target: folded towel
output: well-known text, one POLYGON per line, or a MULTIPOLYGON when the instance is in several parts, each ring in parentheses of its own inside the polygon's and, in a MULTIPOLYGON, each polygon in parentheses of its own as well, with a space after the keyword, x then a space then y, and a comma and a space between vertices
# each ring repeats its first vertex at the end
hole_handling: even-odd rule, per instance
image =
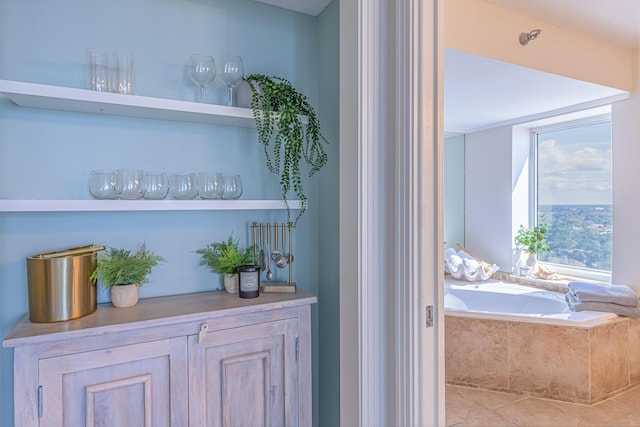
POLYGON ((571 292, 565 293, 565 298, 571 311, 590 311, 609 312, 628 317, 636 318, 640 318, 640 308, 612 303, 600 302, 585 302, 578 300, 571 292))
POLYGON ((629 287, 624 285, 600 285, 591 283, 579 282, 570 282, 568 285, 570 293, 578 300, 582 302, 596 302, 613 303, 621 305, 634 307, 638 306, 638 298, 634 291, 629 287))

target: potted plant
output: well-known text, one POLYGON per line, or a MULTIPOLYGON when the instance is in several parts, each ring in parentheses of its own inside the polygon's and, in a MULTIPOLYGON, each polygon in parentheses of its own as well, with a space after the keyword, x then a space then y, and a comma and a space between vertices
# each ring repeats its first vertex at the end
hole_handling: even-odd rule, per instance
MULTIPOLYGON (((296 219, 296 223, 305 211, 307 206, 307 198, 303 189, 301 161, 303 158, 309 168, 308 175, 312 176, 324 166, 328 159, 322 144, 327 142, 320 132, 320 124, 314 109, 310 104, 306 96, 298 92, 288 80, 279 77, 260 74, 252 74, 245 78, 252 91, 251 105, 258 132, 258 139, 264 146, 268 170, 279 176, 283 200, 287 202, 287 193, 292 189, 302 204, 296 219)), ((287 203, 288 219, 290 217, 290 211, 287 203)))
POLYGON ((531 229, 526 228, 521 223, 517 234, 514 239, 518 248, 529 254, 525 264, 535 270, 537 266, 538 258, 537 260, 538 255, 547 253, 551 250, 548 243, 547 244, 546 233, 549 226, 542 220, 545 219, 541 216, 537 226, 535 226, 531 229))
POLYGON ((127 249, 109 248, 98 256, 97 266, 91 275, 91 280, 99 279, 103 288, 110 290, 112 304, 117 307, 129 307, 134 305, 139 301, 139 287, 148 282, 148 278, 154 267, 165 260, 147 249, 144 242, 137 252, 133 253, 127 249))
POLYGON ((244 251, 239 248, 238 240, 234 240, 233 235, 230 235, 226 241, 215 242, 195 251, 201 256, 199 265, 206 266, 214 273, 223 275, 223 281, 226 292, 231 293, 238 293, 239 287, 237 270, 239 266, 256 264, 253 252, 248 248, 244 251))

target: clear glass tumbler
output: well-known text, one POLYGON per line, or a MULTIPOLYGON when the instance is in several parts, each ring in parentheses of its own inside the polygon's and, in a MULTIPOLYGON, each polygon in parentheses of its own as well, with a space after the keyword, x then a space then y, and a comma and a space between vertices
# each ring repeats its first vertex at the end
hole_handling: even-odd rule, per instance
POLYGON ((243 188, 242 181, 240 175, 224 174, 223 177, 223 191, 222 198, 227 200, 238 199, 240 198, 243 192, 243 188))
POLYGON ((169 183, 171 197, 180 200, 185 200, 194 199, 197 195, 196 174, 192 173, 173 173, 170 177, 170 185, 169 183))
POLYGON ((142 185, 142 181, 144 172, 139 169, 118 169, 118 173, 121 185, 121 191, 119 195, 119 199, 131 200, 140 199, 144 196, 142 185))
POLYGON ((214 172, 201 172, 198 176, 198 194, 201 199, 222 199, 223 191, 223 181, 222 174, 214 172))
POLYGON ((135 93, 134 84, 135 72, 134 65, 134 55, 125 51, 114 52, 114 63, 112 69, 112 73, 116 75, 112 76, 117 83, 116 86, 116 90, 118 93, 131 95, 135 93))
POLYGON ((145 171, 143 177, 143 181, 142 186, 145 199, 151 199, 156 200, 163 199, 167 196, 169 189, 169 183, 167 174, 165 172, 145 171))
POLYGON ((88 88, 95 91, 108 92, 109 90, 109 80, 108 76, 110 68, 108 59, 109 57, 108 52, 105 50, 93 48, 88 48, 86 51, 87 55, 88 75, 88 88))
POLYGON ((121 190, 118 173, 112 170, 92 170, 89 179, 89 190, 93 197, 97 199, 116 199, 119 195, 121 190))

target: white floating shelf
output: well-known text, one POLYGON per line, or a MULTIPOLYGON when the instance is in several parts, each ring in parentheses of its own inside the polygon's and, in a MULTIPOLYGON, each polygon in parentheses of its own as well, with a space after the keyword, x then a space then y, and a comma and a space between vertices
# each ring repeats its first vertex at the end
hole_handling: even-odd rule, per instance
POLYGON ((186 101, 94 91, 81 89, 5 80, 0 80, 0 92, 19 106, 46 109, 142 118, 161 120, 179 121, 243 127, 255 127, 252 109, 210 104, 204 104, 186 101))
MULTIPOLYGON (((0 212, 79 212, 102 211, 209 211, 232 210, 286 210, 286 203, 281 200, 205 200, 195 199, 193 200, 0 200, 0 212)), ((300 209, 301 203, 297 200, 288 201, 290 209, 296 210, 300 209)))

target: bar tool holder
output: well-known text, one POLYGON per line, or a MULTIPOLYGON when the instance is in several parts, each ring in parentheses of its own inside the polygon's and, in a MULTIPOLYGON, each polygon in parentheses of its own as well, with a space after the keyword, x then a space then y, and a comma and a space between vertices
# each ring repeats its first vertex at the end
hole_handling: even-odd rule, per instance
MULTIPOLYGON (((288 254, 284 253, 280 254, 287 259, 287 264, 284 268, 288 267, 288 281, 273 281, 265 280, 261 281, 260 292, 271 293, 292 293, 296 292, 296 285, 293 281, 293 265, 292 235, 294 227, 292 222, 284 223, 259 223, 255 221, 251 224, 254 235, 254 253, 258 252, 258 245, 256 235, 257 228, 262 228, 266 227, 268 234, 273 227, 275 235, 278 231, 278 227, 281 227, 282 237, 282 244, 283 248, 288 240, 288 254)), ((269 262, 271 262, 270 257, 267 257, 269 262)), ((267 247, 267 253, 271 248, 267 247)), ((262 242, 259 247, 262 248, 262 242)))

